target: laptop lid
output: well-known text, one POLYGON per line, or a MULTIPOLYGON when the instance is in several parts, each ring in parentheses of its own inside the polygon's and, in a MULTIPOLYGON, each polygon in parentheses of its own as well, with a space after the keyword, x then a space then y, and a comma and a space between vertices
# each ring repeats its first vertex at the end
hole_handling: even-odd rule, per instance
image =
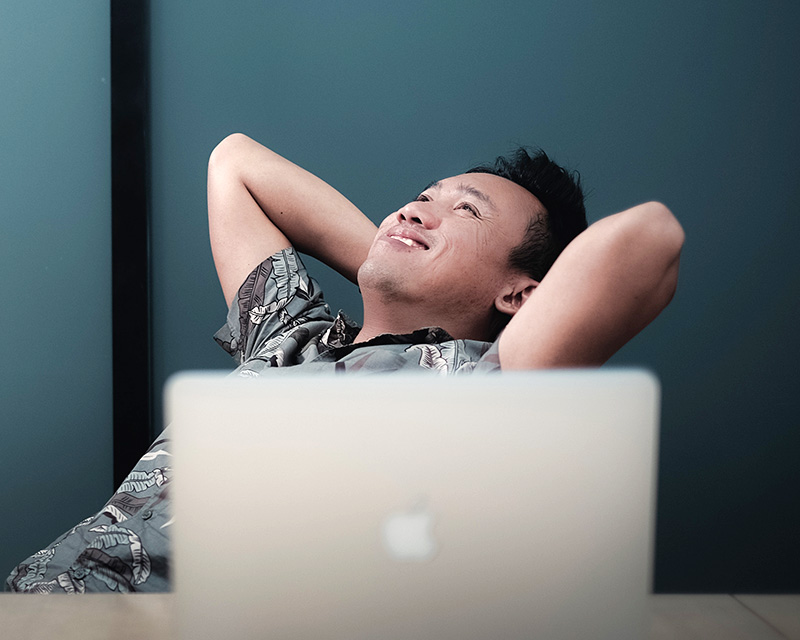
POLYGON ((659 385, 650 373, 628 370, 575 370, 446 377, 394 374, 359 377, 283 375, 241 380, 211 373, 181 373, 166 385, 167 417, 172 425, 175 455, 173 549, 179 627, 182 638, 378 638, 453 639, 486 638, 640 638, 644 635, 651 574, 659 385))

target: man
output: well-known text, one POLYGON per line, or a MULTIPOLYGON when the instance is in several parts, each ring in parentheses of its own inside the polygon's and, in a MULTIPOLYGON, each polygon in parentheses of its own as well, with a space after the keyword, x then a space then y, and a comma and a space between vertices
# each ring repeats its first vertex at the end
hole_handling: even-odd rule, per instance
MULTIPOLYGON (((683 231, 664 205, 648 203, 602 219, 587 229, 581 191, 572 176, 540 153, 532 157, 521 149, 514 158, 432 183, 413 201, 388 216, 378 228, 338 192, 314 176, 241 134, 227 137, 210 156, 208 180, 209 227, 215 264, 229 311, 227 324, 214 337, 239 361, 238 375, 302 371, 369 373, 421 367, 449 373, 511 369, 600 365, 658 314, 674 295, 683 231), (358 328, 341 315, 333 319, 316 283, 309 278, 294 248, 321 259, 361 286, 365 324, 358 328)), ((102 510, 17 567, 5 583, 8 589, 27 592, 156 591, 169 589, 169 457, 167 428, 102 510)))

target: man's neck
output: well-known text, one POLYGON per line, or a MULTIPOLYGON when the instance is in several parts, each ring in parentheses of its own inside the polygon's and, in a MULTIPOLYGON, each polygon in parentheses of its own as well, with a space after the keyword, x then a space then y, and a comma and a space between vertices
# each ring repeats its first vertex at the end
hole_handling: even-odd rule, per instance
POLYGON ((464 313, 455 318, 450 314, 443 314, 433 313, 427 309, 421 309, 408 303, 400 304, 373 303, 365 297, 364 302, 364 323, 361 330, 355 338, 355 342, 365 342, 380 335, 389 334, 407 334, 419 329, 439 326, 455 338, 460 338, 480 340, 489 340, 487 326, 480 326, 466 318, 464 313))
POLYGON ((380 335, 387 334, 406 334, 428 325, 421 325, 418 321, 414 321, 410 318, 405 318, 405 314, 397 313, 392 313, 390 309, 383 308, 379 309, 368 308, 365 303, 364 312, 364 323, 360 331, 356 337, 354 342, 365 342, 380 335))

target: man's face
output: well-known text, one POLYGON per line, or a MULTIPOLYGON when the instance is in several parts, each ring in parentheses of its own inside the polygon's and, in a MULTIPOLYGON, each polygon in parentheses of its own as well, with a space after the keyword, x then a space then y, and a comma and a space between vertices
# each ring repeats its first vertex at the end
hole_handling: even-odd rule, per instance
POLYGON ((500 289, 512 274, 508 266, 509 253, 522 241, 531 217, 544 210, 541 203, 526 189, 504 178, 490 174, 472 173, 444 179, 430 186, 416 199, 389 216, 381 223, 367 259, 359 271, 359 283, 363 293, 368 290, 380 292, 386 300, 424 303, 442 311, 473 309, 489 312, 500 289))

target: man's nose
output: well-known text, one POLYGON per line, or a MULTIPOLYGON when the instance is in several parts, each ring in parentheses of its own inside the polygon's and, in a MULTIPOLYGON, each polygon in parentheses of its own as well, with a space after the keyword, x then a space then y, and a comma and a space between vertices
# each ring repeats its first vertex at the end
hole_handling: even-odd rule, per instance
POLYGON ((415 201, 407 204, 398 211, 398 220, 408 222, 414 224, 418 224, 427 229, 435 228, 438 224, 438 217, 430 205, 430 203, 423 203, 415 201))

